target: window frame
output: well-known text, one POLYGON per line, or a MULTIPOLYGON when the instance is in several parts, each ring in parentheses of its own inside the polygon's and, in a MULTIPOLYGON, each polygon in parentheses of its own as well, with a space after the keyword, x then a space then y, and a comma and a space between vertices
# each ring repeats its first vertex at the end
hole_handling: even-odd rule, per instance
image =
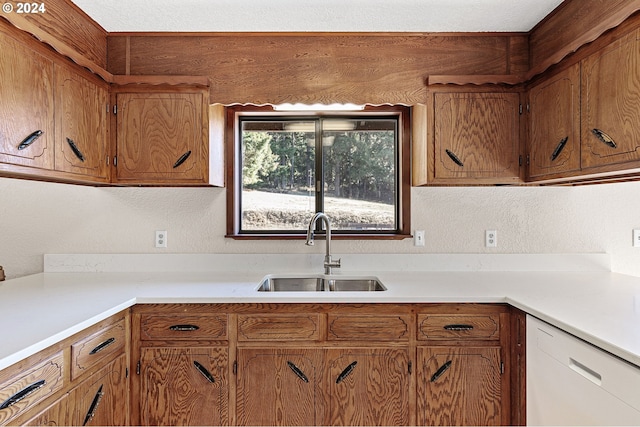
POLYGON ((226 107, 225 139, 226 155, 226 204, 226 237, 239 240, 290 239, 304 239, 306 235, 305 231, 295 232, 272 232, 268 230, 248 233, 240 233, 240 217, 241 165, 240 117, 263 117, 271 116, 275 119, 282 118, 340 116, 352 118, 361 115, 365 116, 398 117, 398 140, 396 164, 399 170, 397 175, 399 179, 397 199, 397 217, 398 229, 390 232, 372 231, 374 232, 346 230, 332 233, 333 239, 366 239, 397 240, 411 237, 411 226, 410 222, 411 212, 411 162, 410 158, 411 148, 411 107, 396 105, 384 105, 378 106, 366 105, 362 111, 309 111, 291 112, 277 111, 270 105, 234 105, 226 107))

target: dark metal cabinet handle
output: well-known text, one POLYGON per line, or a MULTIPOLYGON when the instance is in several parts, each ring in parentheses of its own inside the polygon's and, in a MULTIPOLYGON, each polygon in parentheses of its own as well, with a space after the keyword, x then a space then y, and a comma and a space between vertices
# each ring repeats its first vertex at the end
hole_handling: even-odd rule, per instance
POLYGON ((99 344, 94 348, 93 348, 89 354, 92 355, 97 353, 103 350, 107 347, 112 344, 116 341, 116 337, 112 337, 99 344))
POLYGON ((174 169, 178 167, 184 163, 192 153, 190 149, 189 151, 185 152, 175 163, 173 166, 174 169))
POLYGON ((336 384, 339 384, 351 374, 357 364, 357 361, 354 361, 345 368, 339 375, 336 380, 336 384))
POLYGON ((214 377, 210 374, 210 373, 203 365, 196 361, 193 362, 193 363, 195 367, 210 383, 214 383, 215 381, 214 377))
POLYGON ((451 151, 447 149, 446 148, 445 152, 454 163, 461 167, 464 167, 464 165, 462 161, 451 151))
POLYGON ((169 327, 170 330, 175 331, 194 331, 199 330, 199 326, 195 325, 186 324, 180 325, 173 325, 169 327))
POLYGON ((18 145, 17 149, 19 150, 23 150, 30 146, 36 140, 42 135, 43 135, 43 131, 41 130, 37 130, 29 135, 18 145))
POLYGON ((565 147, 568 140, 568 136, 562 139, 554 150, 551 156, 551 161, 552 161, 556 160, 565 147))
POLYGON ((448 331, 466 331, 473 330, 474 326, 473 325, 461 324, 449 324, 451 325, 446 325, 442 328, 448 331))
POLYGON ((71 149, 78 159, 83 162, 85 161, 85 157, 84 156, 77 146, 73 140, 67 137, 66 140, 71 149))
POLYGON ((602 142, 608 146, 612 148, 617 148, 617 145, 613 139, 608 135, 601 130, 596 128, 594 128, 593 130, 592 128, 592 133, 602 142))
POLYGON ((296 366, 293 362, 287 361, 288 366, 303 382, 308 383, 309 381, 307 377, 302 371, 301 369, 296 366))
POLYGON ((40 380, 27 386, 21 390, 11 396, 3 402, 0 406, 0 410, 2 410, 10 407, 42 387, 46 384, 46 380, 40 380))
POLYGON ((103 390, 103 385, 101 385, 98 390, 93 400, 85 417, 84 421, 82 425, 86 426, 89 421, 94 417, 98 407, 104 395, 103 390))
POLYGON ((440 367, 433 375, 429 381, 434 382, 444 374, 450 367, 452 363, 452 361, 448 361, 440 367))

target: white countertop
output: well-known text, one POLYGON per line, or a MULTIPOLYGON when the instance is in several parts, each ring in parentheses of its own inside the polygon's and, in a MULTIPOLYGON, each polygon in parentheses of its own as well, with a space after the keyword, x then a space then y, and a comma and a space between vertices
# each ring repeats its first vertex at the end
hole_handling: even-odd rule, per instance
MULTIPOLYGON (((579 266, 583 271, 530 271, 525 269, 532 261, 509 258, 511 271, 498 271, 492 263, 465 260, 466 266, 455 271, 434 271, 430 264, 410 256, 401 258, 421 267, 403 265, 397 270, 376 271, 372 268, 362 271, 363 275, 378 277, 389 290, 382 292, 263 293, 255 290, 264 274, 282 272, 280 267, 266 270, 262 262, 239 262, 245 271, 221 271, 224 265, 231 268, 226 259, 217 266, 204 267, 201 259, 185 262, 185 258, 180 258, 184 271, 135 272, 133 268, 150 268, 139 257, 127 267, 120 263, 117 268, 103 259, 98 264, 93 257, 79 259, 71 257, 52 257, 47 262, 45 272, 0 283, 0 322, 3 326, 0 336, 0 370, 5 368, 107 317, 135 304, 146 303, 170 303, 313 302, 429 303, 436 302, 508 303, 640 367, 640 278, 609 272, 597 260, 587 257, 586 265, 579 266), (200 271, 209 268, 217 271, 200 271)), ((164 258, 156 270, 173 268, 164 258)), ((344 269, 336 274, 355 275, 359 272, 344 269)), ((296 264, 298 269, 308 270, 304 262, 296 264)), ((373 264, 381 265, 374 255, 369 257, 373 264)), ((352 265, 363 266, 357 259, 351 258, 352 265)), ((544 268, 548 267, 548 260, 557 258, 544 258, 544 268)), ((309 263, 315 264, 318 257, 312 256, 309 263)), ((320 262, 312 271, 318 274, 320 262)))

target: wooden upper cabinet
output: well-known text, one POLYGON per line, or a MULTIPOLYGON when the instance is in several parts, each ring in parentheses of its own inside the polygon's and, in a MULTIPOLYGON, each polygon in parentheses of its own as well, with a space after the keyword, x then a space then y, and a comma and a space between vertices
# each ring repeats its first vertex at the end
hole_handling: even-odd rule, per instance
POLYGON ((636 30, 595 53, 582 61, 582 168, 611 165, 640 160, 640 30, 636 30))
POLYGON ((529 115, 528 168, 528 177, 534 179, 555 174, 559 174, 580 169, 580 64, 576 64, 562 72, 538 83, 529 90, 529 115))
POLYGON ((54 100, 52 83, 53 79, 53 62, 11 37, 0 31, 0 102, 0 170, 7 169, 1 163, 44 169, 54 169, 54 100))
POLYGON ((433 184, 502 183, 515 183, 520 181, 519 155, 520 157, 519 118, 520 98, 518 93, 508 92, 435 92, 433 96, 433 184))
POLYGON ((108 86, 88 80, 68 67, 56 64, 54 68, 55 74, 56 126, 55 169, 103 182, 108 182, 109 178, 108 158, 109 154, 107 141, 108 135, 107 130, 108 86))
POLYGON ((117 114, 116 119, 116 144, 117 160, 115 166, 114 182, 129 184, 167 184, 172 185, 207 184, 209 180, 208 169, 208 108, 205 102, 208 98, 208 92, 204 90, 186 92, 180 91, 170 92, 144 91, 133 93, 116 93, 117 114))

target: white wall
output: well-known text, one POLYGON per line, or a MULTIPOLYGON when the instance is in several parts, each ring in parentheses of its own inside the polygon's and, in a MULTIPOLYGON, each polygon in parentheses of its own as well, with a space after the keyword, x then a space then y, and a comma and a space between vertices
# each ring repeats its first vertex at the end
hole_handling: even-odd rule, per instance
MULTIPOLYGON (((0 262, 9 278, 43 271, 43 253, 305 253, 322 252, 325 246, 306 247, 302 241, 237 241, 225 238, 225 190, 214 188, 100 188, 0 178, 0 262), (168 249, 155 249, 154 230, 168 230, 168 249)), ((412 229, 426 230, 426 247, 416 249, 410 239, 399 241, 334 241, 334 253, 576 253, 603 252, 611 254, 613 271, 640 276, 640 248, 632 248, 632 228, 640 228, 640 182, 575 187, 489 187, 413 188, 412 193, 412 229), (484 247, 484 229, 497 229, 499 247, 489 249, 484 247)))

